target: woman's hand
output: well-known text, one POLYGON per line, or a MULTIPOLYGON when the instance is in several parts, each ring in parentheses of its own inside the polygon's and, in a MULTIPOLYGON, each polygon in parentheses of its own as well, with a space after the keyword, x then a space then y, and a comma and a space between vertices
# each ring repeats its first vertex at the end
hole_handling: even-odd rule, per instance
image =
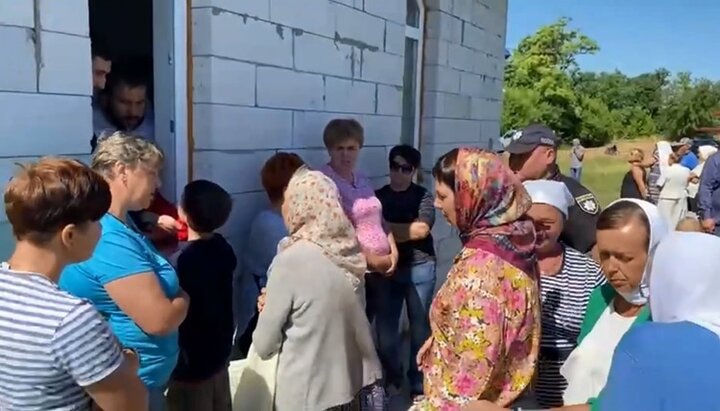
POLYGON ((172 217, 168 215, 162 215, 158 217, 157 226, 161 229, 167 232, 175 232, 181 228, 181 224, 177 220, 172 217))
POLYGON ((123 349, 122 351, 124 358, 128 365, 132 369, 134 373, 138 372, 140 364, 139 358, 137 354, 134 350, 130 349, 123 349))
POLYGON ((507 409, 488 401, 482 400, 480 401, 473 401, 469 403, 462 408, 462 411, 503 411, 507 409))
POLYGON ((429 350, 433 343, 434 339, 431 335, 425 342, 418 351, 416 359, 416 362, 420 370, 424 370, 428 354, 429 354, 429 350))
POLYGON ((363 251, 367 262, 368 270, 372 272, 377 272, 383 274, 387 274, 393 268, 392 259, 390 254, 386 255, 376 255, 371 252, 367 251, 363 251))
POLYGON ((260 294, 257 300, 257 308, 258 312, 262 312, 264 308, 266 300, 266 288, 262 288, 260 291, 260 294))

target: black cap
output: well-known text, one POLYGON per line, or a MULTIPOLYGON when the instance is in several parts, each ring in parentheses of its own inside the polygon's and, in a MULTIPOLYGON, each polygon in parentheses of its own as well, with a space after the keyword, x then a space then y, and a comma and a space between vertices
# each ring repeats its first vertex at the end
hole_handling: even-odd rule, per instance
POLYGON ((511 154, 525 154, 540 146, 546 146, 556 148, 560 145, 560 140, 550 128, 541 124, 532 124, 512 135, 511 140, 504 150, 511 154))

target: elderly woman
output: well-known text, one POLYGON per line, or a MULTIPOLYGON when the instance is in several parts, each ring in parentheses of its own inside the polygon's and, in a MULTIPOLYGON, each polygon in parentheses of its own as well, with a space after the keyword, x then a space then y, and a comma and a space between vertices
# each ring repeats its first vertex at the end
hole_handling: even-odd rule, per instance
POLYGON ((546 407, 554 407, 563 405, 562 395, 568 383, 560 373, 561 366, 575 347, 590 296, 595 288, 605 283, 605 278, 599 265, 589 256, 559 242, 559 238, 568 214, 568 208, 574 204, 574 200, 564 183, 547 180, 525 181, 524 186, 532 199, 533 204, 527 214, 533 220, 538 237, 537 253, 538 265, 540 271, 542 311, 542 332, 538 373, 535 389, 540 405, 546 407))
POLYGON ((8 262, 0 264, 0 401, 0 408, 10 410, 68 410, 89 411, 92 399, 105 411, 147 410, 147 392, 137 376, 137 357, 130 351, 123 353, 105 320, 90 303, 58 289, 57 282, 65 265, 89 259, 101 235, 99 220, 107 211, 110 204, 110 191, 106 182, 88 167, 76 161, 47 158, 23 167, 8 184, 4 196, 5 210, 17 241, 14 251, 8 262))
POLYGON ((688 209, 688 185, 691 179, 691 172, 688 168, 681 164, 681 159, 678 153, 674 152, 669 156, 668 162, 668 166, 659 183, 662 187, 659 196, 657 204, 661 214, 666 220, 670 227, 674 227, 686 216, 688 209))
POLYGON ((720 303, 720 277, 717 272, 720 265, 720 238, 702 233, 673 233, 661 242, 654 257, 649 284, 651 299, 649 305, 654 320, 630 330, 622 339, 615 350, 607 383, 600 397, 605 409, 616 411, 637 410, 718 410, 717 382, 720 377, 720 303))
MULTIPOLYGON (((612 360, 613 353, 623 335, 633 326, 649 321, 648 300, 648 275, 651 257, 656 247, 670 230, 655 206, 648 202, 635 199, 620 199, 610 205, 600 214, 597 225, 597 233, 600 262, 608 283, 596 289, 591 295, 578 339, 578 345, 561 368, 561 373, 569 383, 563 397, 565 404, 576 404, 552 409, 558 411, 590 411, 610 409, 601 404, 602 396, 598 397, 606 383, 612 360)), ((494 411, 504 409, 488 402, 480 402, 468 407, 464 411, 494 411)), ((642 407, 638 409, 652 409, 642 407)))
POLYGON ((329 122, 324 131, 323 140, 328 152, 330 159, 329 163, 319 169, 334 181, 339 191, 343 208, 355 228, 360 245, 367 260, 368 269, 372 272, 383 274, 389 274, 393 272, 397 263, 397 251, 391 231, 384 229, 381 203, 375 195, 373 188, 367 178, 356 170, 358 156, 364 142, 364 131, 360 123, 353 119, 336 119, 329 122))
POLYGON ((92 159, 92 166, 109 184, 112 200, 109 210, 100 220, 102 235, 93 255, 88 261, 65 268, 60 281, 61 288, 76 296, 92 302, 106 319, 123 346, 137 351, 140 358, 139 376, 149 391, 149 410, 165 410, 164 390, 177 361, 178 351, 178 328, 186 316, 189 300, 186 293, 180 289, 177 275, 172 266, 128 218, 128 211, 141 210, 148 206, 159 183, 159 170, 163 163, 163 154, 154 144, 142 138, 117 133, 99 143, 92 159))
MULTIPOLYGON (((358 156, 364 142, 364 131, 360 123, 353 119, 333 119, 324 128, 323 139, 331 161, 319 169, 334 181, 340 194, 341 202, 344 211, 349 218, 356 232, 358 242, 366 259, 369 273, 366 285, 366 312, 372 323, 385 295, 381 288, 385 286, 385 282, 379 281, 378 276, 388 276, 394 273, 398 260, 398 250, 391 230, 387 229, 387 225, 383 218, 382 205, 368 179, 356 170, 358 156)), ((363 409, 384 410, 387 399, 383 387, 375 386, 367 389, 363 397, 363 409)), ((390 370, 394 367, 389 363, 393 359, 381 358, 385 370, 390 370)))
POLYGON ((283 241, 269 271, 266 296, 259 301, 261 312, 253 338, 254 346, 259 356, 264 360, 279 352, 275 402, 275 411, 346 409, 362 388, 371 384, 381 378, 381 371, 372 340, 369 324, 357 293, 362 292, 366 265, 350 222, 341 209, 339 194, 333 182, 321 173, 301 167, 292 178, 285 192, 281 211, 290 235, 283 241))
POLYGON ((417 410, 433 410, 454 411, 473 400, 486 399, 501 406, 524 405, 518 401, 529 388, 535 374, 540 337, 540 309, 537 270, 535 258, 535 232, 532 221, 525 216, 531 205, 531 199, 518 179, 497 155, 477 149, 453 149, 438 160, 433 169, 436 193, 435 204, 450 224, 458 229, 463 246, 431 306, 430 319, 432 334, 418 353, 418 363, 424 372, 424 398, 413 407, 417 410))
POLYGON ((283 200, 283 194, 293 174, 306 163, 295 153, 278 152, 266 161, 260 173, 261 181, 270 202, 270 207, 259 212, 251 222, 247 241, 243 254, 244 270, 234 281, 235 292, 234 301, 237 346, 242 357, 247 355, 252 339, 252 334, 257 323, 256 301, 261 291, 267 285, 267 273, 270 265, 277 252, 277 247, 279 243, 288 233, 280 211, 283 200))

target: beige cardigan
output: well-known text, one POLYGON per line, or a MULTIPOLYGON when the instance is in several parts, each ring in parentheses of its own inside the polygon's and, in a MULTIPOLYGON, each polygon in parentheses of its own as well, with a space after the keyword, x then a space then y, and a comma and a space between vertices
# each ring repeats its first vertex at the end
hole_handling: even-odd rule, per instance
POLYGON ((277 255, 269 269, 266 302, 253 335, 253 343, 259 356, 264 359, 279 351, 275 404, 275 411, 318 411, 349 403, 362 388, 373 383, 381 378, 381 368, 374 346, 368 321, 360 302, 344 272, 327 258, 319 247, 311 242, 299 241, 277 255))

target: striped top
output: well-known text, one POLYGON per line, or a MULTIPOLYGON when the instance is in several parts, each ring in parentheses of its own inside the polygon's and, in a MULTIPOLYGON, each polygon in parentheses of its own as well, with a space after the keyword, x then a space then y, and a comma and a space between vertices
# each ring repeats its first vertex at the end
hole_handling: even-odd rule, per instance
POLYGON ((90 409, 90 399, 83 388, 103 380, 119 368, 123 361, 121 349, 105 321, 92 305, 58 289, 57 285, 47 278, 37 274, 11 271, 4 262, 0 267, 0 410, 27 411, 84 411, 90 409))
POLYGON ((575 347, 590 296, 593 290, 606 282, 600 266, 589 256, 569 247, 565 247, 563 264, 560 272, 554 276, 541 276, 542 322, 542 332, 540 348, 539 374, 536 388, 538 399, 543 407, 562 406, 562 394, 568 384, 559 372, 560 368, 569 354, 575 347))

